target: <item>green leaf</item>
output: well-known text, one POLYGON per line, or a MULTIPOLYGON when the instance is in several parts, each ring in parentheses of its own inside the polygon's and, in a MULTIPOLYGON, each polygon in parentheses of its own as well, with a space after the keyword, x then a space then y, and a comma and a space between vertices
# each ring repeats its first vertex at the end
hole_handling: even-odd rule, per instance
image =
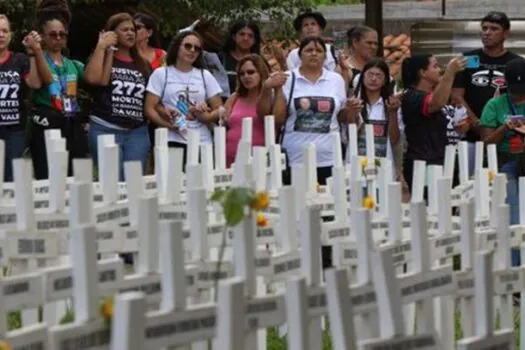
POLYGON ((244 210, 247 204, 253 199, 254 193, 252 189, 246 188, 233 188, 228 191, 225 196, 223 204, 224 214, 226 220, 226 224, 232 227, 237 225, 243 220, 244 216, 244 210))
POLYGON ((220 188, 215 190, 210 199, 215 202, 218 201, 220 201, 224 196, 226 192, 222 188, 221 190, 220 188))
POLYGON ((74 311, 70 310, 67 310, 65 315, 63 316, 59 322, 60 325, 66 324, 74 322, 75 318, 74 311))

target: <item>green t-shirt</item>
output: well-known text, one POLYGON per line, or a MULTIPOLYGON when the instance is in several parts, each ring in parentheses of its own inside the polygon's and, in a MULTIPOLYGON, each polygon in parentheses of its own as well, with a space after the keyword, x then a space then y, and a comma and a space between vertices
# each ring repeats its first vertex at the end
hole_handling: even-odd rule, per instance
MULTIPOLYGON (((490 99, 484 107, 480 121, 480 126, 490 128, 498 128, 506 123, 509 116, 514 114, 509 104, 507 94, 504 94, 490 99)), ((514 147, 514 139, 521 140, 521 138, 511 131, 506 131, 502 140, 498 146, 498 150, 503 153, 509 153, 511 142, 514 147)), ((525 103, 518 105, 514 104, 515 112, 519 115, 525 115, 525 103)))
POLYGON ((84 64, 78 61, 65 58, 63 66, 57 66, 46 56, 53 79, 52 83, 33 92, 33 104, 36 106, 41 105, 50 107, 67 115, 76 115, 80 110, 77 98, 78 82, 83 78, 84 64))

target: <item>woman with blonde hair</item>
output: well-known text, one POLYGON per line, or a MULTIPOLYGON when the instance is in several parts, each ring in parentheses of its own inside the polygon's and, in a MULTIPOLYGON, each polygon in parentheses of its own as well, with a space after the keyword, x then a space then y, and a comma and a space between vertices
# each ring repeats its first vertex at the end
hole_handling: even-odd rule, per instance
POLYGON ((100 34, 98 44, 85 69, 85 80, 90 84, 96 87, 90 118, 89 142, 92 156, 96 165, 97 161, 97 142, 98 136, 106 134, 113 134, 119 150, 120 181, 124 179, 123 164, 128 161, 141 161, 144 172, 150 145, 150 140, 144 110, 145 91, 151 70, 150 63, 138 53, 136 46, 136 30, 133 18, 127 13, 118 13, 109 18, 105 27, 105 31, 100 34))
POLYGON ((230 167, 236 156, 238 144, 241 138, 242 130, 243 118, 252 118, 253 131, 252 132, 252 146, 264 146, 265 142, 264 131, 264 115, 258 114, 258 98, 262 89, 262 85, 269 75, 269 67, 263 58, 256 54, 251 54, 244 57, 240 60, 236 70, 237 81, 236 86, 236 90, 225 103, 226 114, 225 119, 228 129, 226 136, 226 153, 227 167, 230 167))

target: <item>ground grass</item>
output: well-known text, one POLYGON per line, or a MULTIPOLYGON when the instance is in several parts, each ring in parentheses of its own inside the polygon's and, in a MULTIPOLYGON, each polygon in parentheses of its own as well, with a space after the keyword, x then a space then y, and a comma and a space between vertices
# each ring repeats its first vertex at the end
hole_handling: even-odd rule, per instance
MULTIPOLYGON (((278 328, 268 328, 267 339, 267 350, 283 350, 287 349, 286 337, 280 337, 279 335, 278 328)), ((21 316, 20 312, 12 312, 8 314, 8 325, 10 330, 16 329, 21 327, 21 316)), ((520 336, 519 331, 520 327, 519 312, 519 308, 515 308, 514 326, 516 339, 516 348, 519 348, 520 340, 520 336)), ((463 338, 463 332, 461 326, 461 316, 458 310, 455 316, 455 321, 456 339, 460 339, 463 338)), ((332 350, 332 345, 331 338, 328 330, 323 333, 323 350, 332 350)), ((70 312, 63 317, 61 323, 68 323, 73 321, 74 317, 70 312)), ((496 328, 499 328, 499 321, 497 318, 496 323, 496 328)))

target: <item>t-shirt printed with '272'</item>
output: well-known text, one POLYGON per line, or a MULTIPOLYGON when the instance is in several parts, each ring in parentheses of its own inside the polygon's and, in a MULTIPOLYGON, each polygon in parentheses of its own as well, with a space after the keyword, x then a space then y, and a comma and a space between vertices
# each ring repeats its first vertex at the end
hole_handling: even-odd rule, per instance
POLYGON ((25 86, 24 81, 25 76, 29 73, 29 61, 28 57, 22 54, 18 54, 8 53, 7 59, 0 63, 0 126, 10 126, 19 125, 22 129, 25 124, 25 119, 23 115, 23 102, 25 86))
POLYGON ((111 72, 110 85, 102 90, 98 95, 95 101, 93 109, 93 115, 119 127, 129 129, 133 129, 141 126, 145 123, 144 112, 144 100, 146 84, 146 79, 134 62, 126 62, 115 58, 111 72))

